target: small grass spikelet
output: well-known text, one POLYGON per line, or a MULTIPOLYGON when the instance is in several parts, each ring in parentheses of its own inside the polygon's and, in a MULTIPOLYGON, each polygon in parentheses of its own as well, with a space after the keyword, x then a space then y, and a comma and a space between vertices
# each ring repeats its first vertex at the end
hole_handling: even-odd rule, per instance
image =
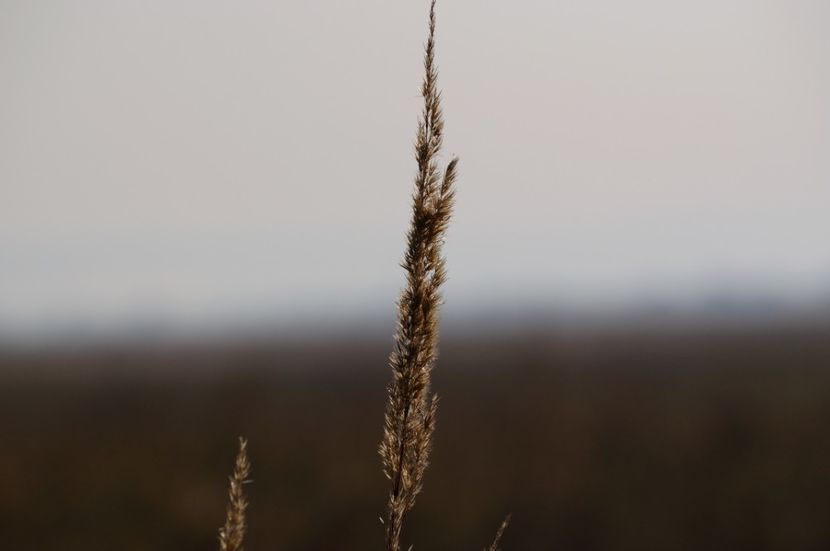
POLYGON ((225 524, 219 531, 220 551, 243 551, 243 542, 246 529, 246 520, 245 516, 248 503, 243 490, 243 485, 249 482, 249 478, 251 466, 247 456, 247 441, 240 436, 239 441, 239 449, 236 459, 233 473, 229 478, 229 499, 227 507, 225 524))

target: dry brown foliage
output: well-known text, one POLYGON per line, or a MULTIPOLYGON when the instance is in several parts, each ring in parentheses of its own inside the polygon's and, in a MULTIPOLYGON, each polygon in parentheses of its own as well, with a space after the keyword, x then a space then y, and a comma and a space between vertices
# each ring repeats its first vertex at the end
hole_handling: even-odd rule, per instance
POLYGON ((246 526, 245 513, 247 506, 247 501, 244 495, 243 486, 248 480, 250 473, 250 465, 247 455, 247 441, 240 437, 239 442, 239 449, 236 459, 233 473, 229 478, 229 500, 227 508, 225 525, 219 531, 220 551, 242 551, 246 526))
POLYGON ((435 423, 438 399, 430 390, 430 380, 437 353, 440 287, 445 280, 445 262, 441 252, 444 234, 450 221, 455 193, 457 159, 453 159, 441 175, 437 160, 443 141, 443 122, 440 93, 437 88, 437 69, 435 65, 435 0, 430 5, 429 32, 424 55, 424 75, 421 91, 424 103, 415 143, 415 155, 418 168, 412 202, 412 216, 407 238, 407 247, 402 266, 406 272, 406 285, 398 303, 398 317, 394 348, 388 360, 394 376, 389 386, 383 437, 379 449, 385 474, 391 482, 385 521, 387 551, 399 551, 401 531, 405 515, 414 505, 416 497, 422 488, 424 471, 427 467, 435 423))
MULTIPOLYGON (((458 158, 453 158, 442 172, 438 167, 438 158, 442 149, 444 124, 435 61, 436 0, 430 2, 428 33, 424 57, 424 75, 421 87, 423 105, 415 141, 417 171, 412 199, 412 213, 402 268, 406 271, 406 285, 398 302, 398 315, 394 346, 388 362, 394 375, 388 389, 383 435, 379 448, 384 473, 391 483, 384 522, 387 551, 401 551, 400 541, 404 518, 412 508, 422 488, 424 472, 428 466, 439 398, 431 391, 431 374, 437 355, 439 320, 438 315, 441 302, 440 288, 446 279, 445 262, 442 252, 443 239, 451 217, 454 201, 458 158)), ((240 438, 240 452, 231 484, 226 525, 220 532, 221 551, 240 551, 245 528, 244 512, 247 505, 241 489, 250 469, 245 454, 245 441, 240 438)), ((510 518, 501 524, 490 551, 497 551, 499 542, 510 518)))

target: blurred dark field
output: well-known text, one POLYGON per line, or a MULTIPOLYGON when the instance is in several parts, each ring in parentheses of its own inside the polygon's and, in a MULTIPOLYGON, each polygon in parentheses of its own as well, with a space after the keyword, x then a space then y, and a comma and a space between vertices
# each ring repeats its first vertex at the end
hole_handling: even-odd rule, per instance
MULTIPOLYGON (((480 549, 487 545, 503 516, 512 511, 514 520, 504 540, 505 549, 620 550, 817 550, 830 548, 830 327, 814 325, 755 329, 588 330, 529 333, 449 333, 443 340, 435 384, 442 401, 435 449, 424 492, 409 521, 405 540, 420 550, 480 549)), ((0 521, 5 549, 215 550, 216 530, 223 520, 227 480, 240 434, 248 436, 254 469, 247 549, 337 550, 382 548, 380 521, 386 489, 377 454, 388 372, 384 363, 392 341, 383 334, 180 344, 129 345, 4 352, 0 358, 0 521)))

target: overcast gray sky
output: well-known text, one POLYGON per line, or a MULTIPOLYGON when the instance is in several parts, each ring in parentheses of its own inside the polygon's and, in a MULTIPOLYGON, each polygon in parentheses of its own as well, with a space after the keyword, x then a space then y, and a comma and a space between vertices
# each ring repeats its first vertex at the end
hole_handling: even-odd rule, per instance
MULTIPOLYGON (((226 1, 1 0, 0 5, 0 332, 40 330, 57 323, 116 324, 151 318, 184 325, 252 317, 389 312, 403 279, 399 268, 414 170, 412 157, 427 1, 226 1)), ((448 238, 448 308, 527 302, 602 304, 654 296, 685 301, 715 288, 755 289, 808 299, 828 289, 830 274, 830 4, 824 0, 570 0, 443 0, 439 6, 438 52, 447 123, 447 151, 462 156, 457 213, 448 238)))

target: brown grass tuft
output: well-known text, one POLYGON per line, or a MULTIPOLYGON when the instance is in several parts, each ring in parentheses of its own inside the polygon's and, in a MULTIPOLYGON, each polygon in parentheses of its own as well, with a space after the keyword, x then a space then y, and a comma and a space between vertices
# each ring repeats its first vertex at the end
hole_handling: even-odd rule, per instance
POLYGON ((389 361, 394 376, 388 388, 388 398, 384 422, 384 432, 379 451, 382 458, 384 472, 391 482, 385 521, 387 551, 399 551, 401 531, 405 515, 414 505, 416 497, 421 490, 430 452, 438 401, 430 388, 430 377, 437 353, 438 329, 438 312, 441 299, 439 289, 445 279, 445 262, 441 252, 444 234, 450 220, 454 200, 457 159, 453 159, 441 175, 436 163, 443 143, 443 120, 434 59, 435 43, 435 0, 431 1, 429 16, 429 33, 425 48, 424 65, 425 72, 421 88, 424 103, 415 142, 415 155, 418 168, 413 196, 412 216, 407 238, 407 247, 402 265, 406 272, 406 286, 398 302, 398 320, 394 346, 389 361))
POLYGON ((239 449, 236 459, 233 474, 229 478, 229 499, 227 509, 225 525, 219 531, 220 551, 243 551, 243 541, 246 528, 245 512, 248 504, 243 491, 243 485, 249 482, 248 478, 250 474, 250 465, 247 455, 247 441, 240 436, 239 441, 239 449))

